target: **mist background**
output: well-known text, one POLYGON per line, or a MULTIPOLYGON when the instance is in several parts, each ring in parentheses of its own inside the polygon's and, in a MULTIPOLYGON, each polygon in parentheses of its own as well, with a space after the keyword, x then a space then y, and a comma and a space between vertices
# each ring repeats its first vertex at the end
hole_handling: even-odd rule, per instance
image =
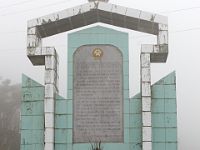
MULTIPOLYGON (((177 98, 178 120, 178 150, 200 150, 200 144, 199 139, 200 135, 200 93, 200 70, 198 65, 200 64, 200 50, 199 46, 200 40, 200 0, 150 0, 110 0, 110 3, 116 4, 153 13, 157 13, 168 17, 169 31, 169 54, 167 62, 163 64, 151 64, 152 82, 153 83, 175 70, 177 78, 177 98)), ((31 19, 35 18, 68 8, 83 4, 88 0, 4 0, 0 0, 0 136, 0 149, 5 150, 14 149, 10 147, 2 149, 1 146, 6 140, 11 145, 17 144, 19 135, 18 131, 19 127, 20 92, 21 74, 23 73, 27 75, 40 83, 44 84, 44 67, 32 66, 26 55, 26 35, 27 21, 31 19)), ((129 33, 129 55, 130 62, 129 66, 130 74, 130 98, 138 93, 140 88, 139 59, 141 44, 156 43, 156 37, 151 35, 114 27, 113 26, 97 23, 81 29, 99 25, 112 28, 129 33)), ((58 52, 60 60, 59 73, 60 78, 59 85, 60 95, 66 98, 67 86, 67 34, 78 30, 76 30, 43 39, 43 46, 54 46, 58 52)))

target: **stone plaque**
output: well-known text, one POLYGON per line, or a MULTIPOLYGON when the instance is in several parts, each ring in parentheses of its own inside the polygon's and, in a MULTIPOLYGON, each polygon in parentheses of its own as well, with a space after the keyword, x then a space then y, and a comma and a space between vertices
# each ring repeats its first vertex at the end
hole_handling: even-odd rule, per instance
POLYGON ((122 55, 120 51, 116 47, 109 45, 90 45, 78 48, 74 54, 74 65, 73 100, 73 141, 74 143, 103 142, 111 143, 114 142, 123 142, 124 137, 123 118, 123 64, 122 55))

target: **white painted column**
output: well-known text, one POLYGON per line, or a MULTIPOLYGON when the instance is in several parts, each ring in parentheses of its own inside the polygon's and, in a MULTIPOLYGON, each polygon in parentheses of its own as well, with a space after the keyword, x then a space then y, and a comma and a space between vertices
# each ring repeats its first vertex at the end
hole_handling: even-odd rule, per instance
POLYGON ((54 127, 55 121, 54 117, 55 113, 55 99, 56 95, 58 92, 58 63, 58 56, 54 47, 42 47, 42 41, 40 37, 38 36, 36 27, 30 27, 32 28, 28 28, 27 41, 27 55, 31 61, 33 65, 44 65, 45 67, 45 85, 44 112, 45 122, 44 126, 45 130, 44 141, 44 150, 54 150, 54 131, 55 125, 54 127))
POLYGON ((54 121, 55 107, 55 101, 56 93, 58 93, 57 83, 58 79, 58 75, 57 71, 58 65, 58 60, 57 55, 55 49, 50 49, 52 50, 48 52, 50 53, 46 53, 45 58, 45 101, 44 105, 45 121, 45 145, 44 150, 54 150, 54 131, 55 125, 54 121))
POLYGON ((141 55, 141 90, 142 108, 142 150, 152 150, 152 132, 151 115, 151 81, 150 64, 150 53, 144 52, 142 52, 141 55))
POLYGON ((140 60, 141 65, 140 70, 141 68, 141 89, 142 109, 142 150, 152 150, 152 118, 151 105, 152 101, 151 94, 151 70, 150 65, 155 62, 158 63, 166 62, 168 53, 168 27, 167 25, 159 24, 159 31, 157 37, 157 45, 142 45, 141 50, 141 56, 140 60))

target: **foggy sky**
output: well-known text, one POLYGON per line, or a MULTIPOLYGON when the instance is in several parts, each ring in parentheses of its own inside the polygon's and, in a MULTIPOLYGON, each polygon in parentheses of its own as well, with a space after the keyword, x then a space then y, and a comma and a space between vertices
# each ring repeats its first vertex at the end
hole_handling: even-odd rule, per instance
MULTIPOLYGON (((200 71, 199 67, 200 61, 199 57, 200 53, 199 47, 200 23, 200 0, 115 0, 110 0, 111 3, 164 15, 168 16, 169 24, 169 54, 167 63, 163 64, 152 64, 151 70, 152 74, 152 83, 153 83, 174 70, 176 71, 177 77, 177 94, 178 116, 178 134, 179 150, 200 150, 200 144, 199 140, 200 134, 200 108, 199 110, 200 102, 200 71)), ((85 0, 36 0, 16 5, 11 5, 24 1, 22 0, 0 0, 0 76, 11 79, 15 83, 21 83, 21 74, 24 73, 43 84, 44 72, 44 67, 34 67, 30 62, 26 56, 26 32, 27 20, 45 15, 57 11, 58 11, 88 2, 85 0)), ((130 95, 131 97, 138 93, 140 88, 139 63, 139 56, 141 44, 156 43, 155 37, 140 33, 118 28, 114 28, 129 33, 130 73, 130 95)), ((44 39, 43 45, 51 46, 55 46, 58 52, 60 59, 60 65, 59 69, 60 79, 60 94, 66 98, 67 54, 67 33, 63 33, 49 38, 44 39)), ((107 24, 102 26, 110 27, 107 24)))
POLYGON ((19 114, 20 108, 20 98, 21 100, 20 91, 20 86, 19 84, 11 85, 11 81, 8 79, 1 79, 0 77, 0 136, 0 149, 3 150, 19 150, 20 142, 19 126, 20 122, 20 112, 19 114))

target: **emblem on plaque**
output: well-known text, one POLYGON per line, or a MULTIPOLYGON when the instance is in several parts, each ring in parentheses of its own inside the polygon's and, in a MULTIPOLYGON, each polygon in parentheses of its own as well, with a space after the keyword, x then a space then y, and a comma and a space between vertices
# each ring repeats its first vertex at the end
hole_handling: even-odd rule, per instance
POLYGON ((99 48, 95 48, 92 53, 94 58, 100 59, 103 55, 103 51, 99 48))

